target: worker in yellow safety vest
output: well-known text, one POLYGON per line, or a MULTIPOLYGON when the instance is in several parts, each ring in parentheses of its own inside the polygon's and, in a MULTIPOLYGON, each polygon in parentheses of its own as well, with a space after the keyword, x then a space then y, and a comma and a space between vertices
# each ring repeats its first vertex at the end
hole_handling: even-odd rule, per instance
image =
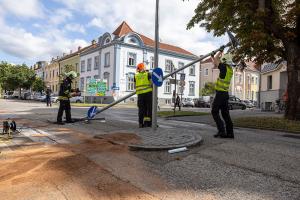
POLYGON ((228 103, 229 97, 229 92, 230 84, 233 74, 231 54, 223 54, 223 49, 222 49, 213 57, 214 51, 212 57, 213 62, 215 66, 220 70, 219 76, 215 84, 215 89, 216 93, 212 104, 212 108, 211 112, 214 119, 217 125, 218 133, 214 135, 214 137, 227 138, 234 138, 233 128, 233 124, 230 116, 228 103), (220 109, 224 121, 226 125, 226 133, 225 131, 224 124, 219 115, 220 109))
POLYGON ((145 71, 145 67, 144 63, 139 63, 136 68, 137 72, 134 77, 136 92, 136 93, 138 97, 137 103, 138 107, 139 127, 140 128, 146 127, 150 127, 152 124, 152 90, 151 75, 146 69, 145 71))

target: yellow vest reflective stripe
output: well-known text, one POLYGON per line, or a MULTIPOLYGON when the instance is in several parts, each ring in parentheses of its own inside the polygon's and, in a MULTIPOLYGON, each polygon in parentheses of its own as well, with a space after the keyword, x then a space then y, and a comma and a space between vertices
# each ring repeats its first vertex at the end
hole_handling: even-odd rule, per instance
POLYGON ((136 94, 141 94, 149 92, 153 91, 152 90, 152 86, 150 80, 148 80, 148 74, 150 73, 146 72, 142 72, 135 74, 136 86, 136 94))
POLYGON ((227 65, 226 66, 227 70, 226 71, 226 75, 224 79, 218 78, 215 86, 215 90, 219 91, 223 91, 228 92, 229 90, 230 84, 233 74, 233 70, 231 66, 227 65))

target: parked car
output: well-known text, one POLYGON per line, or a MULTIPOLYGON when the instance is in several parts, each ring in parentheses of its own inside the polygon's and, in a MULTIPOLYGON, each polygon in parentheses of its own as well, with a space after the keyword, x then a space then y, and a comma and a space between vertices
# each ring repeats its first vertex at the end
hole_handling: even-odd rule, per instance
POLYGON ((5 99, 12 99, 13 97, 13 92, 11 91, 9 91, 7 92, 3 95, 4 100, 5 99))
POLYGON ((56 95, 51 95, 50 99, 51 101, 52 102, 57 103, 58 101, 58 96, 56 95))
MULTIPOLYGON (((82 96, 76 96, 71 98, 70 97, 70 102, 73 103, 83 103, 84 101, 82 96)), ((52 96, 51 97, 51 101, 56 103, 60 100, 58 100, 58 96, 56 95, 52 96)))
POLYGON ((73 103, 83 103, 84 101, 83 96, 75 96, 71 98, 70 97, 70 102, 73 103))
POLYGON ((247 108, 253 108, 254 107, 253 103, 249 100, 243 100, 243 101, 246 105, 247 108))
POLYGON ((191 99, 186 99, 182 101, 181 105, 184 107, 194 107, 195 105, 193 100, 191 99))
POLYGON ((45 94, 40 96, 39 96, 37 100, 42 102, 46 102, 46 95, 45 94))
POLYGON ((240 109, 245 110, 247 107, 245 103, 243 102, 238 98, 234 96, 230 96, 229 99, 228 104, 229 102, 229 109, 231 110, 236 109, 240 109))
POLYGON ((210 108, 210 103, 205 101, 204 99, 200 98, 198 99, 194 99, 194 103, 195 107, 210 108))

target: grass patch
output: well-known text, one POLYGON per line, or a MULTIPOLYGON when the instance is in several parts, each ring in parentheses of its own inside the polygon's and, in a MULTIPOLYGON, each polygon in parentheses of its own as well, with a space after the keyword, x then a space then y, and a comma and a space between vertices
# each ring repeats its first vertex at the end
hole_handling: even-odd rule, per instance
POLYGON ((211 113, 201 112, 185 111, 176 111, 174 116, 174 111, 159 111, 158 114, 159 117, 166 117, 181 116, 197 116, 208 115, 211 113))
POLYGON ((299 121, 295 121, 287 120, 283 118, 279 117, 240 117, 242 118, 235 119, 234 122, 234 126, 250 128, 261 129, 272 130, 279 131, 296 133, 300 133, 300 123, 299 121))

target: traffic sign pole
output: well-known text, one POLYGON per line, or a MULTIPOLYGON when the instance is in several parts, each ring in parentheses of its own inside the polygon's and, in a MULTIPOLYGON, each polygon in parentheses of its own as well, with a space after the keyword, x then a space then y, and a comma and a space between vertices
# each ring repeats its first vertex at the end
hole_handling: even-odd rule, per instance
MULTIPOLYGON (((156 0, 155 20, 155 43, 154 60, 154 67, 157 68, 158 68, 158 57, 159 39, 159 0, 156 0)), ((153 86, 153 91, 152 108, 152 128, 155 132, 157 128, 157 87, 154 83, 153 86)))

